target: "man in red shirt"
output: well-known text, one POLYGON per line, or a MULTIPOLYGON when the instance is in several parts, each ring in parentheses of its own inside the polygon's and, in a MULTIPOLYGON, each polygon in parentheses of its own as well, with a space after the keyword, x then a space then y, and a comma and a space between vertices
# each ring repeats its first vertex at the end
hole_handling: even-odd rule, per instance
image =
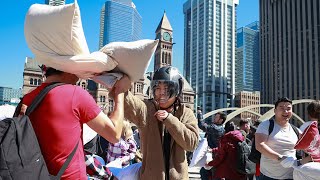
POLYGON ((29 106, 34 98, 38 95, 40 91, 49 84, 55 82, 61 82, 66 84, 53 89, 49 92, 35 111, 30 116, 31 121, 47 166, 50 174, 56 175, 78 142, 79 144, 75 154, 61 179, 87 179, 86 172, 86 167, 84 159, 83 143, 82 138, 83 123, 87 123, 87 125, 111 143, 115 143, 119 141, 121 134, 123 124, 124 112, 124 97, 123 93, 116 93, 112 90, 110 94, 113 94, 115 105, 114 111, 109 117, 103 113, 97 105, 95 101, 89 93, 80 87, 75 85, 78 80, 76 75, 56 70, 49 67, 45 74, 47 78, 45 82, 28 94, 23 97, 23 105, 29 106))

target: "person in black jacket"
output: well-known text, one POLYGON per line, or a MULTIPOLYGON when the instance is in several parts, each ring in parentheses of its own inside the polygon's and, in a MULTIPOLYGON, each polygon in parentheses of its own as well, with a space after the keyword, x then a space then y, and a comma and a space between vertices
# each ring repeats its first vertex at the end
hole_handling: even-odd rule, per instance
MULTIPOLYGON (((226 114, 222 113, 223 112, 218 112, 214 117, 211 124, 209 124, 205 122, 201 119, 200 121, 198 118, 198 124, 199 128, 205 132, 207 137, 208 145, 211 149, 214 148, 218 147, 220 138, 224 135, 224 131, 223 123, 225 122, 226 118, 226 114)), ((209 175, 211 172, 203 168, 202 167, 200 171, 201 179, 204 180, 208 179, 209 175)))

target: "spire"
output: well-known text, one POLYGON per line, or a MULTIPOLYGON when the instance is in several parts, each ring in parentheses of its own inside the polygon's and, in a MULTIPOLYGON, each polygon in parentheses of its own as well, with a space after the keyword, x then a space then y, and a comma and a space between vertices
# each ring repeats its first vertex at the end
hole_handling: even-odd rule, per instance
POLYGON ((165 10, 162 18, 156 30, 156 32, 160 29, 164 29, 172 31, 172 28, 168 19, 166 15, 166 14, 165 10))

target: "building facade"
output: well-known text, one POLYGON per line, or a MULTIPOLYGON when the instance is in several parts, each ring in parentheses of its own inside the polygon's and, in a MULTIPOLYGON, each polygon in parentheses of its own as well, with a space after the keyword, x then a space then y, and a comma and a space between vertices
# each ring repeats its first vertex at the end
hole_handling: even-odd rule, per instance
MULTIPOLYGON (((320 75, 319 71, 320 67, 319 57, 320 49, 320 1, 304 0, 292 0, 288 1, 282 0, 260 0, 260 34, 261 76, 261 100, 263 104, 268 103, 274 103, 279 97, 287 97, 291 99, 320 99, 320 75)), ((293 111, 301 117, 307 119, 306 112, 306 105, 293 105, 293 111)))
POLYGON ((65 0, 45 0, 45 4, 51 5, 54 6, 64 5, 65 4, 65 0))
MULTIPOLYGON (((252 105, 259 105, 260 103, 260 92, 258 91, 251 92, 245 91, 239 91, 241 92, 237 92, 235 96, 235 107, 243 108, 244 107, 252 105)), ((249 112, 244 112, 240 114, 240 118, 243 119, 247 119, 256 120, 260 117, 249 112)), ((249 110, 256 112, 260 114, 260 108, 254 108, 249 110)))
POLYGON ((15 89, 7 87, 0 87, 0 105, 5 104, 18 104, 20 102, 20 98, 22 98, 22 90, 21 88, 17 89, 15 89))
POLYGON ((184 5, 183 9, 184 15, 184 25, 185 29, 184 38, 184 75, 191 86, 196 92, 196 106, 201 106, 204 112, 208 112, 220 108, 234 106, 233 100, 235 91, 235 69, 236 25, 236 8, 239 3, 239 0, 188 0, 184 5))
POLYGON ((26 57, 25 64, 24 63, 23 79, 22 94, 24 95, 30 92, 42 83, 44 79, 40 66, 42 65, 33 59, 29 57, 26 57))
POLYGON ((126 42, 140 40, 142 32, 142 18, 138 12, 132 0, 107 0, 103 6, 101 10, 100 21, 100 30, 99 49, 105 45, 111 42, 123 41, 126 42))
POLYGON ((236 78, 235 80, 236 84, 235 88, 235 92, 246 91, 260 91, 260 68, 259 45, 259 23, 260 22, 256 21, 244 27, 239 28, 237 31, 237 42, 235 70, 236 78))
MULTIPOLYGON (((99 49, 105 45, 111 42, 120 42, 118 41, 126 42, 135 41, 141 39, 142 29, 142 18, 138 12, 132 0, 107 0, 103 6, 101 10, 100 19, 100 28, 99 45, 99 49)), ((98 104, 102 107, 112 110, 113 108, 113 100, 108 98, 108 93, 107 89, 100 84, 97 84, 96 95, 98 104)), ((144 80, 140 79, 139 81, 135 82, 130 90, 132 93, 142 99, 146 98, 144 97, 143 90, 144 80)))
POLYGON ((156 37, 159 41, 158 46, 156 49, 154 57, 154 71, 155 71, 161 67, 171 65, 172 63, 172 57, 173 37, 173 30, 165 12, 164 11, 163 17, 162 17, 158 26, 155 32, 156 33, 156 37))

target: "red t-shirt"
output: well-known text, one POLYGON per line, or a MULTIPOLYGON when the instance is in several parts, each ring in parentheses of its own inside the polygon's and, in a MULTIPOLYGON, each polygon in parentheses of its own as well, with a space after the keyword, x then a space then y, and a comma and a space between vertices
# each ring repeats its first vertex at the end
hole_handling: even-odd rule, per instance
MULTIPOLYGON (((31 113, 30 117, 34 130, 39 142, 40 147, 50 174, 56 175, 77 143, 79 142, 78 148, 72 160, 61 178, 73 180, 78 179, 87 179, 84 157, 82 135, 83 124, 95 118, 101 111, 92 97, 89 93, 78 86, 70 85, 63 85, 54 88, 49 92, 35 111, 31 113)), ((35 97, 48 84, 44 83, 28 94, 23 97, 23 104, 29 106, 35 97)))

